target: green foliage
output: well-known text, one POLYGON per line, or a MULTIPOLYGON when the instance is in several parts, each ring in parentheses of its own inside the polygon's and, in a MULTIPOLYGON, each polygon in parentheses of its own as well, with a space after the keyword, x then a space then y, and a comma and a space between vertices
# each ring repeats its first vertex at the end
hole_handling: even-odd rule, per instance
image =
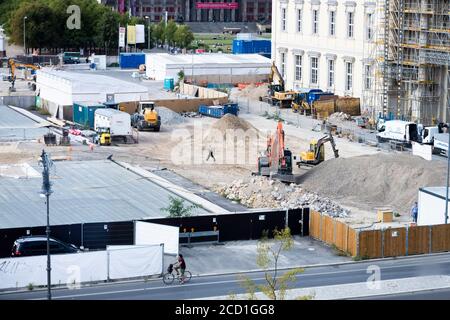
POLYGON ((185 206, 184 202, 186 201, 182 199, 170 196, 169 197, 170 203, 168 207, 164 208, 161 208, 161 210, 168 213, 168 217, 187 217, 191 215, 193 209, 199 208, 200 206, 196 204, 185 206))
POLYGON ((34 286, 33 283, 29 283, 27 286, 27 289, 30 291, 34 290, 34 286))
POLYGON ((154 29, 152 33, 154 36, 157 43, 162 44, 165 42, 165 23, 164 21, 160 21, 156 26, 154 29))
POLYGON ((175 33, 177 32, 178 28, 178 27, 174 20, 170 20, 165 27, 164 34, 165 38, 169 45, 173 45, 175 40, 175 33))
POLYGON ((192 32, 189 27, 190 26, 184 25, 180 25, 177 29, 174 35, 174 41, 177 46, 181 48, 188 48, 194 39, 194 36, 192 32))
POLYGON ((258 243, 257 248, 257 257, 256 261, 258 266, 264 270, 264 284, 259 285, 246 276, 241 279, 241 284, 246 290, 249 299, 256 299, 255 292, 260 291, 268 298, 274 300, 281 300, 285 299, 287 290, 289 289, 289 285, 296 280, 296 276, 304 271, 302 268, 295 268, 287 271, 279 275, 279 261, 281 253, 292 249, 294 244, 289 227, 281 230, 274 230, 273 234, 274 238, 269 240, 267 231, 258 243))

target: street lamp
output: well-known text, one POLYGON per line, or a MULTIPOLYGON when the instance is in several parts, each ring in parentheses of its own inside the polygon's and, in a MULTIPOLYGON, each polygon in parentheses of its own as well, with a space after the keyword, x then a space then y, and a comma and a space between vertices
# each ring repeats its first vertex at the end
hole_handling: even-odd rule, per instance
POLYGON ((149 16, 145 16, 146 21, 147 20, 148 36, 148 50, 152 49, 151 48, 151 33, 150 22, 150 18, 149 16))
POLYGON ((26 16, 22 19, 24 20, 23 25, 23 38, 24 42, 23 40, 24 46, 24 53, 26 56, 27 51, 26 53, 26 27, 25 23, 27 19, 27 16, 26 16))
POLYGON ((41 194, 46 197, 47 215, 47 224, 46 228, 47 244, 47 299, 51 301, 51 270, 50 249, 50 238, 49 240, 50 232, 49 209, 49 199, 51 192, 52 194, 50 179, 50 169, 52 165, 52 161, 50 159, 48 154, 42 149, 41 160, 43 167, 43 173, 42 171, 43 181, 41 194))

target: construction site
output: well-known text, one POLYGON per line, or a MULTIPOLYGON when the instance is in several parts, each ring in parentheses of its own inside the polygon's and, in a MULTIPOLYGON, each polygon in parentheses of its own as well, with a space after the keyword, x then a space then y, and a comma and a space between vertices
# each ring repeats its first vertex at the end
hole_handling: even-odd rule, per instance
POLYGON ((364 60, 367 67, 367 73, 371 74, 369 82, 364 87, 362 102, 369 115, 374 118, 381 117, 388 119, 399 119, 411 121, 416 121, 430 125, 443 121, 448 121, 449 91, 450 75, 449 71, 450 51, 449 2, 445 0, 383 0, 377 2, 375 11, 370 17, 374 26, 372 40, 364 41, 364 60))

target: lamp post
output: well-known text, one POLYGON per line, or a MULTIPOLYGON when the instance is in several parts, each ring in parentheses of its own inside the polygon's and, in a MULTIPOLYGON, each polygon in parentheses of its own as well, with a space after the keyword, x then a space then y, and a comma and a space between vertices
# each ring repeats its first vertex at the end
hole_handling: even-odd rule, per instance
POLYGON ((47 215, 47 226, 46 226, 47 244, 47 299, 51 301, 51 271, 50 248, 50 232, 49 209, 49 198, 51 193, 52 193, 50 180, 49 173, 52 163, 50 159, 48 154, 43 150, 42 152, 41 159, 43 167, 44 168, 42 173, 43 177, 42 191, 40 192, 46 197, 47 215))
POLYGON ((152 49, 151 48, 151 33, 150 22, 150 18, 149 16, 145 16, 146 21, 147 20, 148 36, 148 50, 152 49))
POLYGON ((27 16, 26 16, 22 19, 24 20, 23 25, 23 38, 24 48, 24 52, 25 56, 27 54, 26 49, 26 24, 27 16))

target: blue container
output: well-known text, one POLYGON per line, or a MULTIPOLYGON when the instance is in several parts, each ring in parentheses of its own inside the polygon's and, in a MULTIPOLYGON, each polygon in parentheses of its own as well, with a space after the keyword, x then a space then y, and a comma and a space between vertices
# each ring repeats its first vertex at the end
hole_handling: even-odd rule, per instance
POLYGON ((73 122, 74 122, 83 126, 92 129, 94 128, 95 110, 101 108, 106 108, 106 106, 102 104, 98 103, 87 103, 79 102, 73 104, 73 122))
POLYGON ((143 53, 120 53, 119 60, 119 62, 120 68, 125 69, 138 69, 140 64, 145 64, 145 54, 143 53))
POLYGON ((308 94, 307 103, 310 105, 312 105, 313 102, 320 99, 321 96, 328 95, 334 95, 334 93, 328 92, 311 92, 308 94))
POLYGON ((168 90, 172 91, 174 88, 174 78, 168 77, 169 78, 165 78, 164 83, 164 90, 168 90))
POLYGON ((228 113, 238 116, 239 111, 238 104, 228 103, 230 104, 226 104, 219 106, 212 106, 200 105, 199 107, 199 111, 198 111, 200 114, 212 117, 219 118, 223 117, 224 115, 228 113))
POLYGON ((264 39, 246 40, 240 40, 236 39, 233 40, 232 51, 233 54, 251 54, 255 53, 260 54, 271 54, 271 40, 264 39))

